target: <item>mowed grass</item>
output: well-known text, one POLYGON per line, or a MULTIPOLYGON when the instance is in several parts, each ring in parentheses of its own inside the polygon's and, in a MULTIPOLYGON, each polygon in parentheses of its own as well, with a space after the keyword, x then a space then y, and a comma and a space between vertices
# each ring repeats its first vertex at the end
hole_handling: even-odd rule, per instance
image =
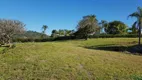
POLYGON ((5 47, 0 47, 0 51, 2 51, 4 48, 5 47))
POLYGON ((82 40, 60 41, 55 42, 37 43, 21 43, 17 44, 16 48, 12 49, 10 49, 4 54, 0 54, 0 80, 52 80, 141 80, 142 78, 142 56, 130 54, 127 54, 123 52, 107 51, 103 50, 99 50, 84 48, 87 47, 91 46, 110 45, 122 45, 129 46, 138 44, 136 43, 138 39, 136 38, 106 38, 102 39, 90 39, 87 41, 82 40))
POLYGON ((2 52, 5 48, 4 47, 0 47, 0 51, 2 54, 2 52))

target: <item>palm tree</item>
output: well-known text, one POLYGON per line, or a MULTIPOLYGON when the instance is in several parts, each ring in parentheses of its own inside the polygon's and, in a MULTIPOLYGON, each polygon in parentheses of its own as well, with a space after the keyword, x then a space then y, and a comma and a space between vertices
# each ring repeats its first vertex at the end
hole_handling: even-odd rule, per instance
POLYGON ((101 31, 103 32, 104 29, 108 26, 108 22, 104 20, 100 20, 102 21, 99 23, 101 31))
POLYGON ((47 25, 43 25, 42 29, 43 29, 42 33, 45 34, 46 34, 46 31, 48 27, 47 25))
POLYGON ((45 38, 44 37, 46 33, 46 31, 48 27, 47 25, 43 25, 42 28, 43 31, 42 32, 41 38, 45 38))
POLYGON ((134 22, 134 25, 133 23, 132 28, 130 28, 133 34, 134 34, 138 33, 138 29, 136 28, 137 22, 138 21, 134 22))
POLYGON ((133 13, 128 16, 129 17, 133 17, 137 18, 137 20, 135 26, 137 26, 139 30, 138 32, 139 36, 139 43, 138 43, 140 46, 141 42, 141 33, 142 21, 142 8, 140 7, 138 7, 136 12, 133 13))

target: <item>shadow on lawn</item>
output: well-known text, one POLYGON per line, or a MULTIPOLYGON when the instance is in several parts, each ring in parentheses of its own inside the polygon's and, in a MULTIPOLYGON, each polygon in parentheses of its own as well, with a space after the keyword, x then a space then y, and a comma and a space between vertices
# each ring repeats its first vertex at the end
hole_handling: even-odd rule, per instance
POLYGON ((138 54, 142 55, 142 45, 140 46, 136 45, 132 46, 124 46, 114 45, 110 44, 112 45, 104 45, 92 46, 86 47, 84 48, 90 49, 99 50, 110 51, 121 52, 125 52, 133 54, 138 54))

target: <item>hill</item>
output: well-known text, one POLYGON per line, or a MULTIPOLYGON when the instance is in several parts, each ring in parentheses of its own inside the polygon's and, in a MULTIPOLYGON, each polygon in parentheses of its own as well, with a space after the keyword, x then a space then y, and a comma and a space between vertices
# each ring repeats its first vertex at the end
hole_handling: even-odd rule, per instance
POLYGON ((26 31, 25 33, 16 35, 13 36, 13 39, 22 38, 29 38, 36 39, 40 39, 43 34, 45 38, 48 37, 46 34, 44 34, 34 31, 26 31))

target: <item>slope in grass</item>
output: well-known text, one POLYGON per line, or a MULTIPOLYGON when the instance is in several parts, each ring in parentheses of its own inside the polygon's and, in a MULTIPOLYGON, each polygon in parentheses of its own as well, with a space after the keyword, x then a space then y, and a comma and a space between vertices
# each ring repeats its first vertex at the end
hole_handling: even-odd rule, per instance
POLYGON ((38 43, 29 43, 17 44, 17 47, 13 49, 8 50, 5 54, 1 54, 0 57, 0 78, 5 80, 6 79, 16 80, 21 79, 19 80, 31 79, 52 80, 56 80, 60 79, 65 80, 71 79, 72 80, 119 80, 124 80, 141 79, 142 73, 142 56, 127 54, 120 52, 108 51, 102 50, 88 49, 83 47, 86 46, 96 46, 100 45, 119 44, 123 44, 131 42, 138 40, 134 38, 133 39, 129 38, 130 39, 116 38, 114 39, 93 39, 86 41, 82 41, 78 40, 74 41, 54 42, 38 43))

